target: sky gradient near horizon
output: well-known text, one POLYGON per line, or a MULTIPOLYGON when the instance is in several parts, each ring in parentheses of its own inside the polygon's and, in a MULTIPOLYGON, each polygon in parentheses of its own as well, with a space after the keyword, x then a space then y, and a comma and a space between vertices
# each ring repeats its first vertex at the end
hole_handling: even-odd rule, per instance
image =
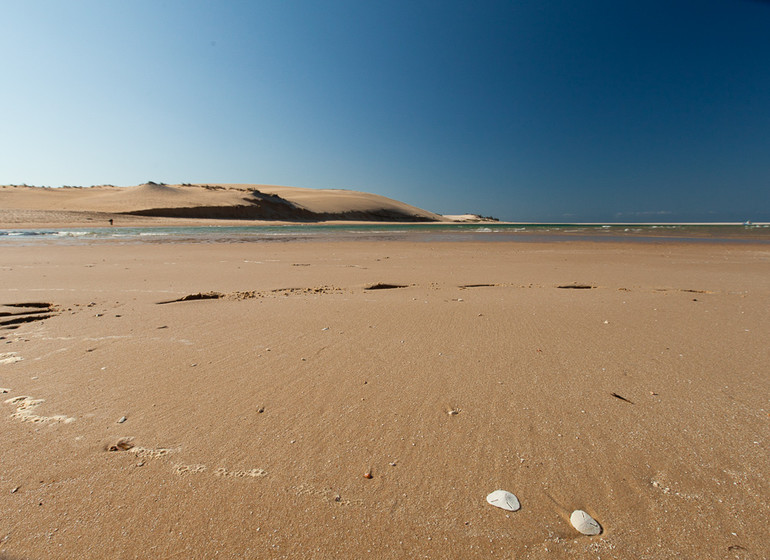
POLYGON ((650 0, 643 2, 540 0, 471 2, 445 1, 142 1, 132 2, 11 0, 2 3, 0 23, 2 133, 0 137, 0 184, 69 185, 164 183, 253 183, 362 190, 394 198, 440 213, 477 213, 515 221, 770 221, 770 3, 757 0, 650 0))

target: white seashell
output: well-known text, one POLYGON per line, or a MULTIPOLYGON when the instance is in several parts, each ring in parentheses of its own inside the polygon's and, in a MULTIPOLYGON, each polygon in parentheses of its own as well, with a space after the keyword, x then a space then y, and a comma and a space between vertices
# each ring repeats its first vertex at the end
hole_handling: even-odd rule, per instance
POLYGON ((508 511, 516 511, 520 509, 520 503, 516 496, 513 494, 504 490, 496 490, 488 495, 486 499, 489 504, 508 511))
POLYGON ((602 531, 602 526, 587 513, 581 510, 576 510, 571 514, 570 521, 574 528, 582 534, 591 536, 600 534, 602 531))

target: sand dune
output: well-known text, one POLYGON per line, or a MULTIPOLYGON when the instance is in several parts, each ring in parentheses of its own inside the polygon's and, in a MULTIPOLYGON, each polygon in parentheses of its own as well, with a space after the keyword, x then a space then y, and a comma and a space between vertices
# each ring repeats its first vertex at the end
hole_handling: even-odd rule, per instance
POLYGON ((232 184, 220 185, 166 185, 153 182, 133 187, 97 186, 85 188, 76 187, 48 188, 24 186, 0 186, 0 223, 11 223, 28 220, 37 221, 75 220, 89 214, 92 219, 109 220, 107 214, 172 218, 262 220, 312 222, 334 220, 425 222, 445 220, 442 216, 386 197, 363 192, 333 189, 315 189, 261 185, 232 184), (83 215, 62 215, 61 212, 78 213, 83 215), (60 213, 53 217, 52 212, 60 213))

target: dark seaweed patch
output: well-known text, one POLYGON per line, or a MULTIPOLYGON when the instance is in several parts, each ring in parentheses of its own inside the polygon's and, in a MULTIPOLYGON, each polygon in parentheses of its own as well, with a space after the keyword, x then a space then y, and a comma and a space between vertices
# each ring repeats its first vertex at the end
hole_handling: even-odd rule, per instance
POLYGON ((39 309, 41 310, 33 311, 7 312, 0 312, 0 317, 20 316, 23 315, 32 315, 49 313, 51 309, 39 309))
POLYGON ((0 317, 4 317, 0 322, 0 328, 10 330, 18 328, 18 326, 24 323, 39 321, 50 318, 58 313, 55 307, 52 303, 31 302, 27 303, 16 303, 2 304, 1 307, 16 309, 20 311, 4 311, 0 312, 0 317))
POLYGON ((614 392, 610 394, 616 398, 630 404, 634 404, 632 401, 614 392))
POLYGON ((205 293, 190 294, 180 298, 172 300, 157 302, 158 305, 173 303, 191 301, 201 300, 218 299, 225 297, 225 295, 221 293, 217 292, 209 292, 205 293))
POLYGON ((377 283, 364 288, 366 290, 379 290, 392 289, 405 288, 409 286, 405 285, 394 284, 384 283, 377 283))
POLYGON ((0 321, 0 326, 16 325, 24 323, 37 321, 46 319, 51 317, 54 315, 48 314, 44 315, 37 315, 28 317, 26 316, 0 321))

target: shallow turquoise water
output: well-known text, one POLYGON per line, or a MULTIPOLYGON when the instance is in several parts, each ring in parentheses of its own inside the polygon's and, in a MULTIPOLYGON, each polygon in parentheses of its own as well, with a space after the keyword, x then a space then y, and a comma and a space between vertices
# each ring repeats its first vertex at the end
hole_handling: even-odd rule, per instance
POLYGON ((468 241, 508 242, 577 241, 626 241, 649 242, 675 241, 694 242, 770 243, 770 225, 624 225, 524 224, 380 224, 352 225, 302 224, 275 226, 208 226, 186 227, 89 227, 25 229, 0 229, 0 245, 37 244, 77 244, 99 242, 138 243, 162 243, 167 242, 210 243, 275 242, 331 240, 347 241, 362 240, 393 240, 427 242, 468 241))

